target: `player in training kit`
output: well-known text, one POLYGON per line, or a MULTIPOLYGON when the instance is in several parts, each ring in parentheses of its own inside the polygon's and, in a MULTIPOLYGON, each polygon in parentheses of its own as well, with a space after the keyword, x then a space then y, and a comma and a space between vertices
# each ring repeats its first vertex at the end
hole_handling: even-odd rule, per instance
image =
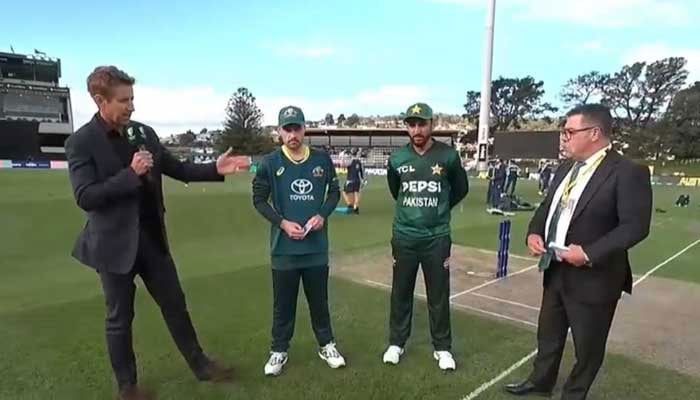
POLYGON ((396 202, 391 245, 394 259, 391 300, 389 346, 383 357, 384 363, 397 364, 410 334, 415 283, 419 264, 422 269, 426 285, 431 334, 434 350, 433 356, 442 370, 454 370, 456 366, 451 351, 451 329, 449 304, 450 286, 449 258, 451 249, 450 226, 450 210, 465 197, 468 191, 468 180, 457 151, 448 145, 431 138, 433 127, 432 110, 427 104, 417 103, 408 108, 405 119, 410 138, 410 143, 391 154, 388 165, 388 184, 391 193, 396 202))
POLYGON ((363 167, 359 159, 359 152, 352 154, 352 160, 347 168, 347 176, 343 192, 344 199, 349 209, 355 214, 359 214, 360 190, 365 180, 364 171, 363 167))

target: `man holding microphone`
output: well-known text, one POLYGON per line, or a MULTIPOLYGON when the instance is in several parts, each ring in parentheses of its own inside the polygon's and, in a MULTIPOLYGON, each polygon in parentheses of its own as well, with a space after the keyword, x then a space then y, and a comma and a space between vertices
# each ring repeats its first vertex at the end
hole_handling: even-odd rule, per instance
POLYGON ((99 110, 94 117, 66 140, 66 153, 69 166, 69 175, 77 205, 86 212, 87 222, 74 247, 73 256, 99 274, 106 301, 106 338, 109 355, 122 400, 141 400, 154 398, 152 394, 138 387, 136 363, 132 342, 132 321, 134 317, 135 275, 140 276, 148 291, 159 306, 168 328, 179 350, 199 381, 229 381, 233 371, 208 358, 201 348, 190 318, 166 236, 162 187, 162 173, 181 181, 223 181, 225 176, 244 166, 241 159, 232 157, 226 152, 212 165, 194 165, 180 162, 161 145, 152 127, 130 120, 134 111, 133 86, 136 80, 112 65, 95 68, 87 80, 88 90, 99 110))

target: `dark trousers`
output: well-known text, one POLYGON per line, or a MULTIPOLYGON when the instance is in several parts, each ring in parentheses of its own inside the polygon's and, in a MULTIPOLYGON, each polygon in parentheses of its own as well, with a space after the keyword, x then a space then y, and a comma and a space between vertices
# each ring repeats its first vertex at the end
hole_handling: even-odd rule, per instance
POLYGON ((196 373, 202 370, 208 362, 199 344, 186 306, 184 294, 181 287, 173 260, 160 243, 149 232, 141 231, 139 238, 139 249, 133 269, 128 274, 119 274, 100 272, 100 276, 106 301, 106 338, 109 355, 118 386, 122 390, 137 383, 137 371, 132 342, 132 323, 134 316, 134 308, 135 288, 134 279, 136 275, 140 276, 148 291, 159 306, 168 328, 179 350, 192 370, 196 373))
POLYGON ((450 283, 449 260, 451 245, 451 240, 449 235, 433 239, 411 241, 392 239, 392 252, 394 260, 392 282, 389 343, 403 348, 410 335, 412 322, 414 292, 418 268, 422 269, 426 286, 430 328, 433 346, 438 351, 451 349, 450 298, 450 283))
POLYGON ((561 400, 584 400, 604 360, 607 339, 615 311, 617 302, 601 304, 587 304, 579 302, 566 295, 556 281, 559 277, 553 276, 549 286, 544 291, 537 334, 538 342, 538 351, 529 380, 537 385, 550 389, 556 384, 561 359, 566 342, 568 329, 571 328, 575 348, 576 362, 563 388, 561 400))
POLYGON ((517 182, 517 178, 511 178, 506 181, 505 192, 506 193, 512 196, 514 194, 517 182))
POLYGON ((539 181, 540 185, 538 186, 540 186, 539 190, 542 192, 543 192, 547 191, 549 186, 550 180, 550 176, 546 175, 542 176, 541 176, 539 181))
POLYGON ((492 201, 492 195, 494 184, 493 180, 488 180, 488 185, 486 203, 489 205, 491 205, 492 201))
POLYGON ((273 312, 272 341, 271 350, 277 352, 287 352, 293 335, 295 326, 297 301, 300 279, 303 283, 303 288, 308 304, 314 333, 319 345, 324 346, 333 341, 333 334, 330 319, 328 303, 328 285, 329 269, 327 265, 323 266, 286 270, 272 270, 273 292, 273 312))
POLYGON ((491 207, 496 208, 500 207, 501 199, 501 195, 503 191, 504 183, 503 181, 494 181, 492 190, 491 191, 491 207))

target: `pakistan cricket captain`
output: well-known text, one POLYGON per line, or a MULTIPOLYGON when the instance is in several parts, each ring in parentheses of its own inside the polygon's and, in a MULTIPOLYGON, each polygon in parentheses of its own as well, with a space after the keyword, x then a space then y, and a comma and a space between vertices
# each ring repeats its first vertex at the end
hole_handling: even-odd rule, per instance
POLYGON ((414 292, 417 273, 420 264, 426 285, 431 334, 434 351, 433 356, 441 370, 454 370, 456 366, 451 351, 451 329, 449 309, 450 285, 449 260, 451 248, 450 227, 450 210, 465 197, 468 191, 468 181, 457 151, 448 145, 432 139, 433 121, 433 111, 426 103, 418 103, 409 107, 404 118, 410 138, 410 143, 394 152, 390 157, 388 165, 388 184, 391 193, 396 202, 391 244, 394 261, 391 298, 389 346, 383 356, 384 363, 398 364, 411 330, 414 292))
POLYGON ((318 354, 331 368, 345 367, 345 360, 336 347, 331 326, 328 304, 328 240, 326 219, 334 210, 339 200, 339 187, 334 166, 330 157, 325 152, 314 150, 303 144, 305 119, 302 110, 292 105, 282 109, 279 114, 279 132, 284 144, 281 148, 265 156, 259 164, 253 183, 253 203, 258 212, 272 224, 270 241, 273 291, 273 313, 272 342, 270 356, 264 368, 265 376, 278 376, 289 359, 287 353, 294 330, 299 283, 301 279, 309 307, 313 330, 320 347, 318 354))

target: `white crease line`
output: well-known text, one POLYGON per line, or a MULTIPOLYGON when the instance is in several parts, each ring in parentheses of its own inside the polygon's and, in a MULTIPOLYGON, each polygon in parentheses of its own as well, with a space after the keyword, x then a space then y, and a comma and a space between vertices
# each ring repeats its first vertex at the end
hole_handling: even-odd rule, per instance
POLYGON ((495 317, 507 320, 521 323, 533 327, 537 327, 537 324, 532 322, 516 318, 493 312, 492 312, 475 307, 465 305, 457 303, 451 302, 450 304, 455 307, 460 308, 466 309, 481 313, 495 317))
MULTIPOLYGON (((485 310, 475 307, 473 307, 457 303, 451 301, 450 304, 454 307, 471 310, 495 317, 507 320, 521 323, 529 326, 536 327, 537 324, 524 320, 485 310)), ((391 285, 386 284, 379 282, 369 280, 365 280, 367 283, 384 288, 391 289, 391 285)), ((415 293, 414 296, 426 299, 426 295, 419 293, 415 293)))
POLYGON ((633 286, 637 286, 638 284, 642 282, 646 279, 653 273, 668 263, 684 253, 691 248, 700 243, 700 239, 698 239, 666 260, 647 272, 633 283, 633 286))
MULTIPOLYGON (((466 396, 461 399, 463 400, 472 400, 478 397, 482 393, 497 383, 531 359, 537 354, 537 348, 534 351, 524 357, 509 368, 491 380, 483 384, 466 396)), ((635 282, 634 281, 633 287, 640 283, 654 272, 682 254, 686 251, 699 243, 700 243, 700 238, 677 253, 667 259, 653 268, 635 282)))
MULTIPOLYGON (((392 288, 392 286, 387 284, 370 280, 366 280, 364 281, 373 285, 382 287, 390 289, 392 288)), ((419 295, 421 294, 416 294, 419 295)))
POLYGON ((482 288, 503 280, 508 278, 514 276, 524 273, 537 267, 537 265, 533 265, 513 273, 511 273, 504 278, 497 278, 458 293, 450 296, 450 301, 462 295, 473 292, 482 288))
POLYGON ((468 395, 461 400, 472 400, 478 397, 482 393, 501 380, 526 363, 537 354, 536 350, 531 353, 516 363, 496 377, 490 381, 486 382, 479 387, 468 395))
POLYGON ((483 294, 474 292, 471 292, 470 295, 476 296, 491 300, 524 308, 536 311, 540 311, 539 307, 536 307, 525 304, 504 299, 483 294))
MULTIPOLYGON (((532 257, 522 256, 508 253, 508 257, 513 258, 530 261, 538 261, 538 259, 532 257)), ((491 250, 481 249, 476 248, 477 251, 485 254, 496 255, 499 253, 491 250)))

